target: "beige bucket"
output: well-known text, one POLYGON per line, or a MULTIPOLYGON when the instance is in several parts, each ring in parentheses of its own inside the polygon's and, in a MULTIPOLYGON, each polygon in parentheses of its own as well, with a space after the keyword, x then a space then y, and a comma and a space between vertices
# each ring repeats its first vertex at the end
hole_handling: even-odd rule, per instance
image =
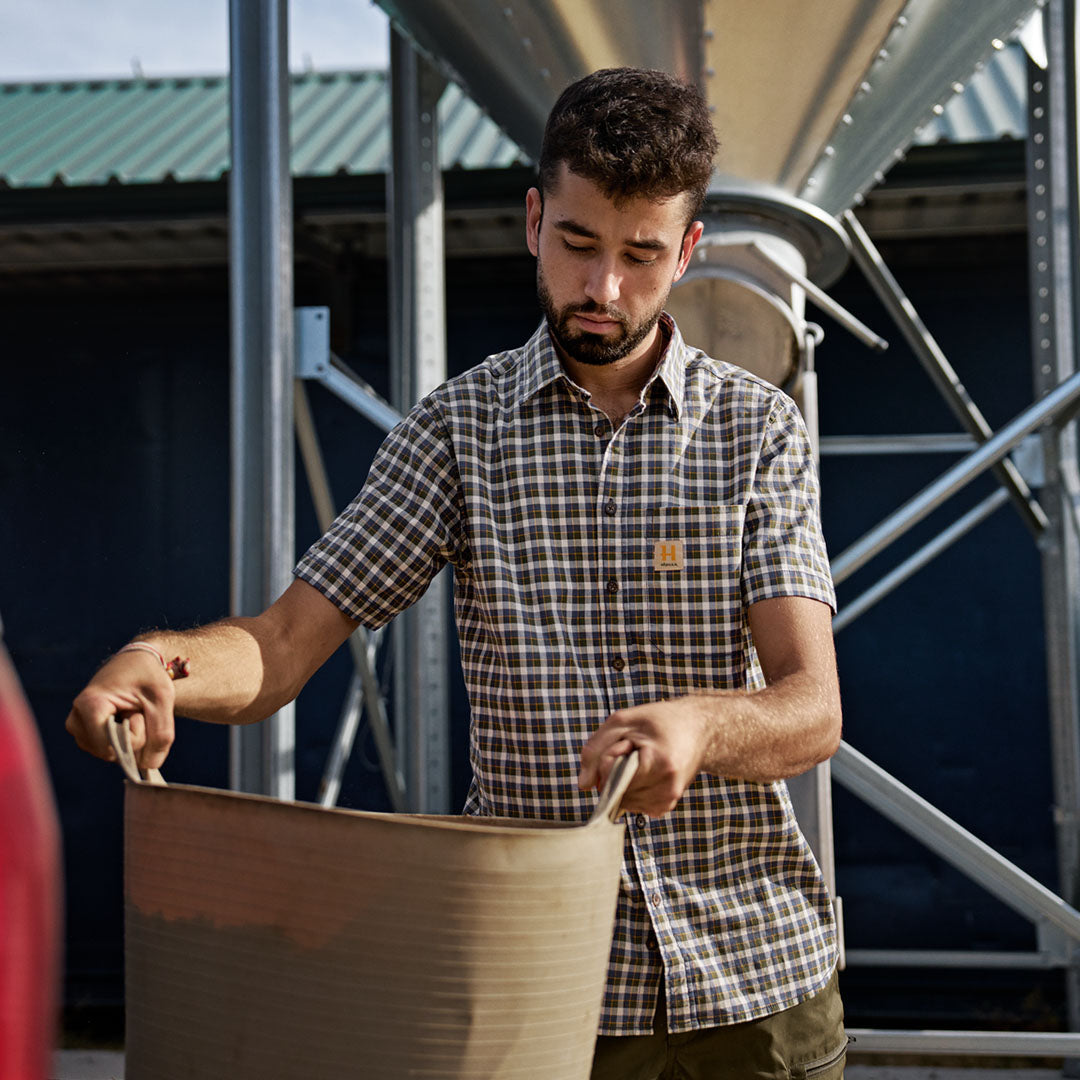
MULTIPOLYGON (((613 925, 625 826, 616 823, 619 803, 637 760, 620 761, 590 822, 580 825, 512 820, 382 814, 337 810, 191 786, 128 783, 125 804, 127 1080, 306 1080, 436 1078, 440 1080, 583 1080, 589 1076, 613 925)), ((124 770, 138 778, 130 758, 124 770)))

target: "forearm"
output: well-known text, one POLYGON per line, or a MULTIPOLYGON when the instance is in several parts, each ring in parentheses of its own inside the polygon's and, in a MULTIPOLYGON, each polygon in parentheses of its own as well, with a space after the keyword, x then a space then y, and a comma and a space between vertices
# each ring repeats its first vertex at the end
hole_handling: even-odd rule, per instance
POLYGON ((841 707, 835 680, 823 679, 802 670, 779 679, 762 690, 749 692, 717 692, 692 695, 689 699, 701 717, 704 747, 701 763, 702 770, 726 778, 762 782, 784 779, 800 774, 833 755, 840 741, 841 707))
POLYGON ((262 621, 252 618, 230 618, 199 628, 183 631, 154 631, 138 635, 135 640, 149 643, 169 660, 177 656, 190 660, 190 675, 174 681, 176 714, 200 720, 232 724, 243 724, 261 720, 295 697, 304 682, 289 660, 289 651, 278 628, 265 626, 262 621))

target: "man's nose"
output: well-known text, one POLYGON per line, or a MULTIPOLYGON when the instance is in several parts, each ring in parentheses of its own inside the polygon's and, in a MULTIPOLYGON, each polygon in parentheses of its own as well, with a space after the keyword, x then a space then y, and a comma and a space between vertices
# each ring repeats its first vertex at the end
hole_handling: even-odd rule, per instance
POLYGON ((616 273, 616 269, 611 262, 598 260, 591 268, 585 286, 586 293, 591 300, 598 304, 609 304, 615 302, 619 297, 620 293, 621 277, 616 273))

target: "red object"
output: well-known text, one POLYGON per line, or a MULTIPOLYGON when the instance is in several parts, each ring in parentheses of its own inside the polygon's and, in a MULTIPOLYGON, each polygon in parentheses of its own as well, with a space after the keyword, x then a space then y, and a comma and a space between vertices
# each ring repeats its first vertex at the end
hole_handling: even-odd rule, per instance
POLYGON ((60 911, 60 834, 55 805, 35 724, 7 654, 0 643, 0 1080, 44 1080, 50 1073, 58 998, 60 911))

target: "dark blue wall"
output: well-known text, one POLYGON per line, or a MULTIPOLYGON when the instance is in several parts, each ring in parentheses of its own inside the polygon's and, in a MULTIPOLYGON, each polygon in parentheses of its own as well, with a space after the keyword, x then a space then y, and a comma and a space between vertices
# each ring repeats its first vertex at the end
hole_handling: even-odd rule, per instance
MULTIPOLYGON (((68 1000, 71 1005, 117 1003, 122 995, 120 774, 78 752, 62 730, 70 700, 98 663, 140 628, 208 622, 227 611, 228 330, 225 274, 108 277, 7 287, 0 297, 6 344, 0 421, 0 604, 9 648, 38 718, 63 819, 68 892, 68 1000)), ((1043 881, 1055 881, 1039 567, 1034 544, 1008 507, 840 635, 838 643, 848 740, 1043 881)), ((841 790, 836 791, 837 849, 851 947, 1033 948, 1031 929, 841 790)), ((1023 237, 951 245, 922 242, 887 246, 886 256, 993 425, 998 426, 1031 401, 1023 237)), ((849 272, 833 293, 894 343, 885 356, 872 355, 824 318, 828 336, 819 353, 823 435, 959 430, 860 278, 849 272)), ((528 336, 537 320, 531 259, 456 260, 448 277, 449 353, 452 373, 528 336)), ((822 466, 824 527, 834 555, 937 475, 951 459, 826 458, 822 466)), ((937 975, 851 972, 846 976, 852 1017, 959 1012, 978 1016, 989 983, 980 977, 958 977, 949 1001, 934 1007, 927 985, 942 993, 937 975)), ((318 674, 298 704, 297 797, 314 798, 348 674, 348 660, 339 654, 318 674)), ((345 503, 362 481, 379 438, 372 428, 317 386, 310 392, 337 502, 345 503)), ((337 345, 364 379, 386 389, 385 266, 358 260, 351 275, 352 339, 337 345)), ((182 721, 165 773, 179 782, 225 785, 227 742, 224 730, 182 721)), ((991 488, 983 480, 840 589, 841 605, 991 488)), ((347 771, 342 804, 378 810, 388 806, 366 734, 347 771)), ((460 800, 467 784, 465 697, 456 682, 454 786, 460 800)), ((340 290, 300 271, 297 303, 341 303, 340 290)), ((1056 990, 1025 974, 998 980, 1014 1001, 1056 990)), ((298 551, 317 534, 299 468, 298 551)))

